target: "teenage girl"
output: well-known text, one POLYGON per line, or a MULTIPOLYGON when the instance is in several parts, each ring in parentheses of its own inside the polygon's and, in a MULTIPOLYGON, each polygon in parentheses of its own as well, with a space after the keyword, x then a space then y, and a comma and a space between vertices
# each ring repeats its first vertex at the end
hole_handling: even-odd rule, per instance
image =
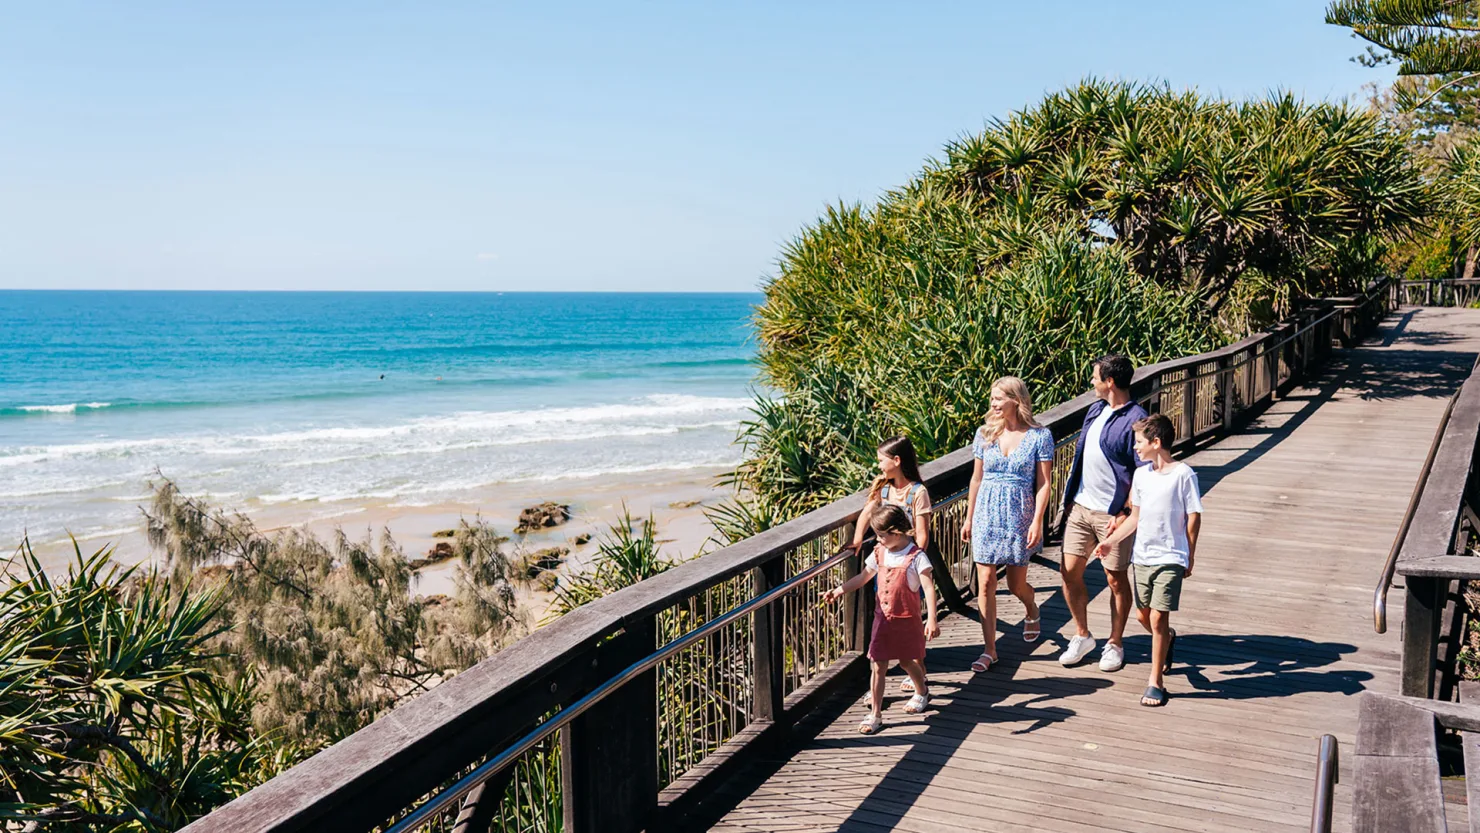
POLYGON ((881 729, 886 676, 891 662, 897 660, 913 681, 916 691, 904 707, 905 713, 916 714, 925 710, 929 703, 928 685, 923 664, 926 641, 938 635, 937 604, 931 577, 931 565, 924 552, 911 537, 912 531, 908 516, 898 505, 883 505, 871 515, 870 524, 879 542, 858 575, 823 594, 826 602, 836 602, 843 594, 860 589, 873 579, 877 583, 876 605, 868 654, 871 664, 871 713, 858 727, 859 733, 873 735, 881 729), (920 605, 922 588, 927 616, 922 630, 920 605))
MULTIPOLYGON (((872 515, 880 506, 893 505, 903 509, 910 524, 912 538, 923 552, 928 549, 930 539, 929 518, 932 508, 930 496, 922 481, 918 466, 916 453, 909 438, 901 435, 885 440, 876 450, 880 474, 873 483, 856 525, 853 544, 855 548, 862 545, 872 515)), ((902 692, 912 693, 916 690, 912 679, 906 678, 901 685, 902 692)))
POLYGON ((881 473, 873 482, 856 525, 853 543, 855 547, 862 544, 872 513, 882 505, 895 505, 903 509, 909 521, 913 540, 922 551, 929 547, 929 515, 932 511, 930 496, 921 480, 915 451, 909 437, 897 436, 883 442, 877 449, 878 466, 881 473))

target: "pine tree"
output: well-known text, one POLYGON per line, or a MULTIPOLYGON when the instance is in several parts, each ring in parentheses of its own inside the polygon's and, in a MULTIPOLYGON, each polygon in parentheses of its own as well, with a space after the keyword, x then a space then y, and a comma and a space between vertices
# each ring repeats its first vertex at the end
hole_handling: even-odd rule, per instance
POLYGON ((1480 33, 1480 0, 1336 0, 1328 5, 1326 19, 1328 23, 1351 28, 1355 34, 1378 47, 1377 56, 1389 53, 1399 61, 1399 75, 1438 75, 1452 73, 1480 73, 1480 41, 1475 36, 1480 33))

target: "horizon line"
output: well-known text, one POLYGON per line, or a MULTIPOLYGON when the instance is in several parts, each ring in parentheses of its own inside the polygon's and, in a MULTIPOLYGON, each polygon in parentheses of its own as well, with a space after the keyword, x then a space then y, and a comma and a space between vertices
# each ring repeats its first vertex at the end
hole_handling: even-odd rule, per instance
POLYGON ((0 292, 53 292, 57 293, 78 292, 159 293, 203 294, 208 293, 271 294, 309 294, 313 293, 336 294, 507 294, 530 295, 575 294, 617 294, 682 295, 764 294, 763 289, 741 290, 569 290, 467 290, 371 289, 192 289, 174 288, 162 289, 140 288, 64 288, 0 287, 0 292))

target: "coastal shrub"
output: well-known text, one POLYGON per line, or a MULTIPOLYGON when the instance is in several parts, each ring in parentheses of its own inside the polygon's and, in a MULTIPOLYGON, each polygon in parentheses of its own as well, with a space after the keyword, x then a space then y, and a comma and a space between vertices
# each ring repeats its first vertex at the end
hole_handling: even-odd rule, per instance
POLYGON ((522 632, 523 623, 513 589, 518 575, 501 546, 504 540, 482 521, 462 521, 453 536, 455 594, 447 604, 435 605, 411 593, 413 574, 407 559, 389 534, 355 541, 337 529, 328 542, 296 527, 264 535, 250 520, 181 494, 168 479, 155 485, 152 504, 145 514, 149 541, 162 555, 176 587, 204 579, 218 586, 222 601, 220 632, 212 644, 229 660, 221 663, 221 673, 230 682, 250 673, 258 696, 251 709, 253 727, 260 733, 276 732, 308 746, 327 745, 363 727, 402 698, 429 689, 440 680, 485 658, 522 632))
POLYGON ((481 520, 462 520, 452 534, 454 594, 439 601, 413 596, 411 565, 389 535, 356 541, 337 530, 328 542, 297 528, 264 534, 246 518, 183 495, 167 480, 153 485, 153 499, 145 514, 148 539, 164 556, 163 571, 118 567, 109 548, 77 559, 64 577, 49 576, 23 541, 0 592, 0 828, 147 831, 172 831, 372 721, 377 715, 495 652, 525 630, 514 592, 519 573, 502 547, 506 540, 481 520))
POLYGON ((750 533, 852 492, 866 484, 879 439, 906 433, 926 460, 965 445, 984 417, 991 380, 1010 373, 1030 382, 1039 411, 1086 389, 1089 360, 1112 350, 1146 363, 1210 349, 1286 313, 1305 298, 1355 291, 1380 272, 1387 240, 1410 229, 1429 208, 1424 184, 1403 140, 1376 116, 1340 105, 1303 103, 1283 94, 1251 102, 1229 102, 1154 86, 1088 81, 950 144, 913 179, 870 205, 834 205, 786 247, 755 317, 764 394, 740 433, 746 457, 731 478, 743 498, 714 512, 724 539, 750 533))
POLYGON ((674 562, 663 554, 656 538, 656 527, 651 518, 635 520, 624 505, 621 518, 610 525, 598 540, 596 553, 587 569, 563 575, 555 588, 549 616, 552 620, 596 599, 661 573, 674 566, 674 562))
POLYGON ((0 594, 0 829, 171 831, 277 773, 295 756, 289 745, 270 742, 255 734, 250 721, 251 680, 228 681, 213 670, 223 597, 220 590, 187 586, 171 587, 164 577, 114 565, 109 548, 85 557, 79 549, 66 575, 55 581, 43 568, 23 541, 0 594))

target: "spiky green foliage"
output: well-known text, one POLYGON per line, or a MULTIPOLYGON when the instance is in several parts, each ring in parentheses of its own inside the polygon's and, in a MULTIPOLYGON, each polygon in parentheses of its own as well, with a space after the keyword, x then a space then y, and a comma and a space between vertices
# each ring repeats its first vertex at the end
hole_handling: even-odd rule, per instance
POLYGON ((0 597, 0 826, 27 823, 46 830, 171 831, 277 772, 284 760, 252 735, 248 716, 250 688, 228 684, 210 670, 221 602, 218 592, 169 587, 163 577, 114 566, 107 548, 86 557, 79 551, 65 578, 54 582, 23 542, 0 597))
POLYGON ((1480 139, 1472 139, 1454 148, 1444 175, 1437 184, 1443 197, 1443 208, 1458 247, 1462 249, 1480 247, 1480 139))
POLYGON ((597 542, 597 552, 587 569, 565 575, 555 589, 550 614, 553 619, 591 601, 661 573, 672 567, 675 563, 663 554, 656 538, 656 526, 651 518, 634 519, 624 505, 621 518, 610 525, 597 542))
POLYGON ((1425 190, 1409 150, 1374 115, 1331 104, 1305 104, 1286 95, 1237 104, 1159 87, 1089 81, 951 144, 915 178, 871 206, 834 206, 785 249, 756 318, 764 380, 781 395, 760 400, 741 437, 749 452, 734 478, 755 504, 728 512, 738 526, 795 515, 865 485, 879 439, 900 432, 912 437, 923 460, 964 445, 984 415, 991 381, 1008 373, 1028 380, 1042 409, 1084 389, 1088 361, 1108 351, 1123 352, 1142 362, 1195 353, 1305 297, 1351 292, 1377 272, 1384 236, 1403 231, 1425 212, 1425 190))
POLYGON ((1355 34, 1396 57, 1400 62, 1399 73, 1403 75, 1424 75, 1480 72, 1480 44, 1475 39, 1480 30, 1480 3, 1475 0, 1336 0, 1328 5, 1325 17, 1328 23, 1351 28, 1355 34))

